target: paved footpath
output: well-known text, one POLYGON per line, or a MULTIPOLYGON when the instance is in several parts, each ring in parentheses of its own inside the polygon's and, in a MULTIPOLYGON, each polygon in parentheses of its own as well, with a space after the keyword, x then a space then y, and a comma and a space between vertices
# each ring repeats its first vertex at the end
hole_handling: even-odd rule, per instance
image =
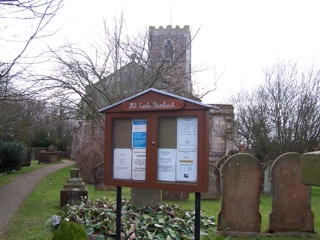
POLYGON ((13 215, 14 216, 16 214, 21 204, 32 191, 40 180, 44 177, 58 170, 68 166, 74 164, 74 161, 64 160, 63 163, 57 164, 52 164, 30 172, 19 177, 14 181, 6 185, 0 187, 0 239, 2 239, 7 225, 13 215))

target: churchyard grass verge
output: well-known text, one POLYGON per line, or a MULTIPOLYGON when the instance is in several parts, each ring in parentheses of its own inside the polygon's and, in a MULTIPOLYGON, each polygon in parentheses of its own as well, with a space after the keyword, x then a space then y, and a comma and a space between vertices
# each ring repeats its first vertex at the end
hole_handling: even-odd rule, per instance
POLYGON ((46 165, 40 164, 39 165, 37 160, 32 160, 30 166, 24 166, 20 168, 22 169, 15 171, 11 171, 7 173, 0 173, 0 186, 2 186, 9 183, 13 181, 18 177, 28 172, 33 171, 42 167, 46 165))
MULTIPOLYGON (((60 192, 65 182, 70 177, 70 166, 48 176, 39 183, 36 188, 24 202, 20 208, 19 213, 13 217, 6 233, 4 240, 9 240, 14 239, 18 240, 22 239, 27 240, 51 240, 53 235, 51 228, 45 227, 44 223, 54 215, 58 215, 61 214, 60 206, 60 192)), ((262 216, 262 223, 261 232, 266 231, 268 228, 269 214, 271 210, 272 197, 266 195, 262 195, 260 201, 260 212, 262 216)), ((320 232, 320 223, 319 219, 320 215, 320 189, 317 187, 313 187, 312 196, 312 210, 315 216, 315 231, 320 232)), ((214 216, 216 220, 221 206, 221 202, 216 200, 201 200, 201 211, 204 211, 205 216, 214 216)), ((116 196, 116 191, 96 191, 92 185, 87 185, 89 199, 93 201, 97 199, 106 199, 115 200, 116 196)), ((181 208, 186 209, 194 209, 194 194, 190 192, 189 200, 185 201, 176 201, 166 202, 163 204, 173 205, 177 205, 181 208)), ((230 239, 242 239, 251 240, 255 239, 264 240, 291 240, 294 238, 284 237, 269 237, 247 238, 241 238, 231 237, 230 239)), ((130 197, 130 188, 122 188, 122 196, 126 202, 130 197)), ((217 229, 214 227, 208 238, 202 238, 205 239, 224 239, 217 235, 214 230, 217 229)), ((307 239, 320 239, 319 237, 313 237, 307 239)))

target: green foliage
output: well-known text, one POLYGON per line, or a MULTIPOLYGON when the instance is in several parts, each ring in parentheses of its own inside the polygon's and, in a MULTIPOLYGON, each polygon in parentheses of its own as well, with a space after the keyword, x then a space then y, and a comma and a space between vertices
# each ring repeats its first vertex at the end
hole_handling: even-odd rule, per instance
POLYGON ((29 172, 40 168, 46 166, 42 164, 37 164, 38 161, 32 160, 30 166, 22 166, 20 170, 18 171, 14 171, 9 174, 5 173, 4 174, 0 174, 0 186, 2 186, 9 183, 13 181, 18 177, 29 172))
MULTIPOLYGON (((128 201, 126 200, 122 200, 122 220, 121 218, 122 226, 121 232, 124 234, 126 239, 193 239, 194 233, 194 226, 195 212, 192 210, 187 210, 183 209, 177 205, 159 204, 155 206, 146 205, 141 208, 137 208, 128 201)), ((67 206, 63 213, 62 218, 84 225, 88 235, 95 233, 113 237, 116 231, 116 203, 105 198, 92 202, 86 199, 83 199, 80 205, 67 206)), ((214 217, 207 217, 202 212, 200 224, 202 232, 200 233, 203 237, 208 234, 209 229, 215 225, 214 217)))
MULTIPOLYGON (((52 240, 53 234, 51 228, 43 226, 47 219, 51 219, 52 215, 61 215, 59 195, 61 188, 70 175, 70 169, 75 166, 71 166, 58 171, 42 179, 37 186, 32 194, 30 194, 20 207, 18 213, 12 217, 2 240, 22 239, 25 240, 52 240)), ((292 240, 292 237, 279 236, 277 237, 270 236, 262 237, 247 237, 243 238, 237 237, 226 237, 224 238, 216 233, 216 226, 209 230, 209 236, 201 236, 201 240, 209 240, 235 239, 252 240, 256 239, 263 240, 292 240)), ((271 211, 272 197, 269 195, 262 194, 260 198, 260 213, 262 216, 261 228, 263 232, 268 229, 269 215, 271 211)), ((312 187, 312 198, 311 202, 315 220, 314 224, 315 232, 320 232, 320 207, 319 203, 320 191, 320 187, 312 187)), ((209 216, 213 215, 217 216, 221 208, 221 201, 213 200, 201 200, 201 209, 209 216)), ((105 197, 112 199, 116 199, 116 191, 96 191, 93 185, 86 185, 90 199, 98 199, 105 197)), ((189 209, 194 207, 194 193, 190 193, 188 201, 173 201, 164 203, 171 205, 177 204, 184 209, 189 209)), ((122 197, 130 198, 130 188, 123 187, 122 197)), ((314 237, 307 237, 311 240, 320 239, 318 235, 314 237)), ((0 176, 0 178, 6 178, 13 174, 0 176)), ((296 237, 293 239, 306 239, 306 237, 296 237)), ((37 165, 36 167, 43 167, 37 165)), ((21 171, 17 171, 16 174, 21 171)))
POLYGON ((49 145, 54 144, 55 144, 53 140, 48 135, 48 133, 43 130, 37 130, 39 131, 35 131, 35 134, 34 132, 33 137, 31 143, 32 147, 43 147, 47 148, 49 145))
POLYGON ((15 170, 19 170, 21 167, 21 163, 25 148, 26 148, 23 144, 17 141, 6 141, 0 140, 0 172, 3 172, 15 170))
POLYGON ((86 232, 83 227, 83 226, 74 222, 71 222, 69 223, 65 221, 62 221, 58 229, 59 230, 56 230, 53 236, 52 240, 75 240, 88 240, 86 232))
POLYGON ((213 240, 222 240, 226 239, 226 238, 220 235, 217 235, 213 237, 213 240))

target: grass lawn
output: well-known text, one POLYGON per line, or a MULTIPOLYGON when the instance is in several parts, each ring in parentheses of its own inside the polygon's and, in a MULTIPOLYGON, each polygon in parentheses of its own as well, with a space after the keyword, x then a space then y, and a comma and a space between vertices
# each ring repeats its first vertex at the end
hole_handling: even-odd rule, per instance
MULTIPOLYGON (((52 217, 52 215, 59 214, 60 196, 60 190, 62 189, 63 185, 70 175, 70 166, 48 176, 41 181, 30 195, 21 206, 18 214, 13 217, 5 236, 4 240, 48 240, 52 238, 52 234, 51 230, 43 226, 46 220, 52 217)), ((261 230, 264 231, 268 229, 268 221, 271 205, 272 197, 265 195, 261 196, 260 212, 262 216, 262 225, 261 230)), ((320 189, 317 187, 313 187, 312 206, 312 210, 315 216, 315 231, 320 232, 320 203, 319 205, 320 189)), ((216 220, 221 207, 221 201, 203 200, 201 203, 201 210, 203 210, 207 216, 215 216, 216 220)), ((116 199, 116 191, 96 191, 92 185, 87 185, 89 199, 93 200, 103 197, 111 199, 116 199)), ((186 209, 194 208, 194 194, 191 193, 188 201, 170 202, 166 202, 177 204, 186 209)), ((230 239, 245 239, 249 240, 258 239, 279 239, 279 240, 294 239, 287 237, 267 237, 241 238, 231 237, 230 239)), ((123 198, 130 198, 130 188, 123 188, 122 195, 123 198)), ((313 237, 307 239, 320 239, 319 237, 313 237)))
POLYGON ((2 186, 14 180, 18 177, 30 171, 32 171, 40 168, 47 165, 42 164, 38 164, 38 161, 32 160, 30 166, 22 167, 21 170, 12 172, 13 173, 4 174, 0 174, 0 186, 2 186))

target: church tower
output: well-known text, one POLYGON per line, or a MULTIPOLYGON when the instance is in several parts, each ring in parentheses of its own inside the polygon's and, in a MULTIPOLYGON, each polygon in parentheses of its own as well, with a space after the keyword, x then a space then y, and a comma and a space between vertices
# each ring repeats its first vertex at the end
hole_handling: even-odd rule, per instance
POLYGON ((185 26, 181 28, 177 25, 174 29, 170 25, 165 28, 161 26, 158 28, 152 27, 154 26, 149 27, 149 47, 150 55, 149 68, 161 79, 160 84, 156 84, 158 88, 177 94, 183 95, 187 97, 192 97, 191 66, 191 35, 189 26, 185 26))

